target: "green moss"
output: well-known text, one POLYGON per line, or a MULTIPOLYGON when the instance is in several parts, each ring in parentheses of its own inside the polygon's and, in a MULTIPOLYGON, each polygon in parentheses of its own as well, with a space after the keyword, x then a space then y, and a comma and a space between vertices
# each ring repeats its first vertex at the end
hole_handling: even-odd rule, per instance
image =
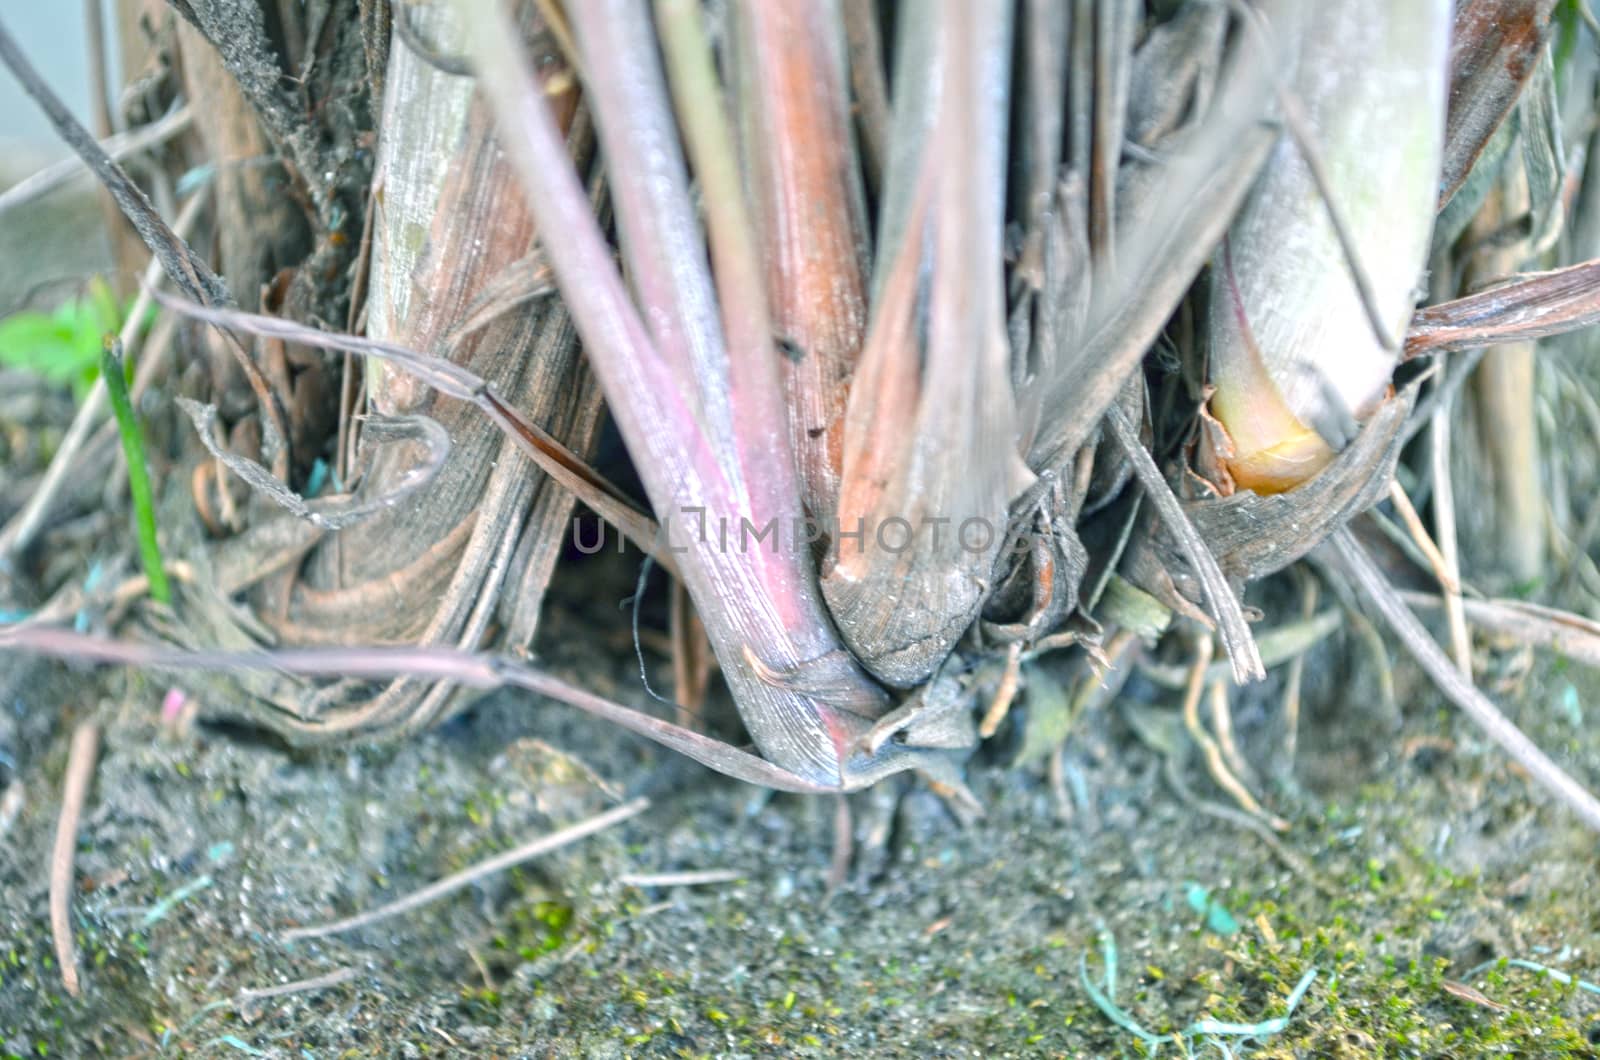
POLYGON ((548 901, 537 901, 530 904, 520 904, 512 909, 507 919, 506 930, 494 936, 492 944, 496 949, 513 951, 524 960, 532 960, 561 948, 571 942, 574 919, 574 909, 563 903, 548 901))
POLYGON ((460 992, 463 1007, 475 1018, 491 1018, 496 1015, 501 1007, 503 998, 500 991, 485 987, 463 987, 460 992))
MULTIPOLYGON (((1366 1050, 1396 1049, 1407 1055, 1486 1055, 1491 1052, 1556 1055, 1587 1048, 1584 1025, 1574 1014, 1575 985, 1563 985, 1541 975, 1512 976, 1492 968, 1470 986, 1506 1010, 1501 1012, 1465 997, 1446 975, 1449 962, 1442 958, 1407 957, 1380 951, 1386 938, 1383 932, 1364 933, 1340 916, 1307 932, 1267 902, 1250 910, 1250 920, 1262 915, 1274 931, 1274 943, 1250 939, 1225 949, 1225 969, 1202 972, 1195 981, 1208 992, 1203 1008, 1215 1019, 1246 1021, 1257 1018, 1266 1000, 1284 995, 1309 966, 1321 973, 1296 1016, 1270 1046, 1285 1055, 1359 1056, 1366 1050)), ((1400 910, 1414 916, 1417 908, 1400 910)))

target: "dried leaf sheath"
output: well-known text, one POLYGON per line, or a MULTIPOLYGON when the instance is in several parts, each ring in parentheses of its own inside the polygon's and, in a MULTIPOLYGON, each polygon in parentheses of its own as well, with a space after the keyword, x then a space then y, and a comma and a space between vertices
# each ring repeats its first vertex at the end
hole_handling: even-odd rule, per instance
MULTIPOLYGON (((562 325, 540 305, 531 312, 506 314, 452 343, 447 338, 470 312, 482 292, 532 251, 538 228, 496 140, 487 108, 471 102, 470 81, 441 74, 398 51, 390 69, 390 84, 399 91, 414 76, 445 82, 424 98, 440 99, 441 128, 417 129, 414 135, 437 138, 437 145, 404 141, 379 147, 384 176, 382 220, 375 239, 375 310, 367 330, 372 337, 426 350, 436 350, 477 373, 524 408, 523 382, 533 345, 545 324, 562 325), (460 85, 468 89, 464 99, 453 98, 460 85), (401 155, 409 149, 420 149, 427 156, 401 155), (467 104, 451 120, 453 103, 467 104)), ((347 541, 337 579, 341 584, 362 582, 416 556, 459 519, 471 517, 501 438, 469 405, 441 396, 411 375, 380 362, 372 362, 367 393, 373 409, 383 415, 428 414, 449 428, 455 451, 427 506, 395 511, 347 541)), ((402 473, 412 457, 402 446, 381 452, 366 475, 380 486, 402 473)), ((576 94, 570 90, 554 98, 566 127, 574 114, 576 94)), ((571 349, 554 354, 563 361, 576 361, 571 349)), ((559 394, 543 393, 540 400, 553 404, 559 394)), ((544 409, 534 408, 533 419, 544 422, 544 409)))
POLYGON ((833 521, 841 474, 846 400, 866 328, 866 235, 859 161, 850 128, 849 100, 843 61, 843 29, 837 0, 764 0, 733 5, 742 149, 754 212, 759 225, 773 327, 785 354, 783 369, 791 444, 797 460, 805 506, 825 527, 833 521))
POLYGON ((1600 258, 1549 271, 1521 273, 1508 282, 1447 302, 1420 308, 1412 319, 1404 348, 1407 358, 1483 347, 1499 343, 1533 340, 1600 324, 1600 258))
POLYGON ((1459 189, 1495 132, 1501 126, 1536 67, 1551 30, 1551 17, 1556 0, 1461 0, 1456 6, 1451 37, 1451 65, 1450 101, 1441 171, 1438 181, 1438 205, 1441 210, 1459 189))
MULTIPOLYGON (((655 509, 670 525, 682 572, 748 729, 767 759, 822 785, 852 787, 936 757, 888 746, 874 759, 853 753, 858 737, 887 704, 882 693, 839 647, 817 595, 807 553, 795 545, 792 527, 780 525, 776 552, 770 540, 740 550, 741 523, 781 514, 754 511, 737 458, 756 449, 733 445, 735 416, 725 396, 702 391, 727 374, 721 324, 710 303, 703 246, 676 242, 695 234, 682 161, 674 138, 631 139, 624 133, 669 120, 660 66, 643 4, 619 0, 570 8, 612 183, 622 242, 644 317, 628 296, 584 194, 563 156, 552 118, 494 2, 462 0, 481 86, 494 108, 508 149, 547 240, 551 264, 655 509), (683 376, 692 365, 685 328, 691 321, 705 375, 683 376), (696 541, 695 510, 707 513, 706 541, 696 541)), ((773 432, 760 469, 765 482, 790 484, 789 511, 799 509, 782 421, 768 421, 773 432)), ((763 426, 740 418, 741 430, 763 426)))
POLYGON ((823 590, 846 641, 873 673, 892 685, 908 687, 929 678, 970 625, 988 594, 988 579, 1005 534, 1005 505, 1024 478, 1016 450, 1016 411, 1010 388, 1010 352, 1004 331, 1001 251, 1007 90, 1010 74, 1009 8, 972 2, 909 10, 899 62, 903 84, 935 69, 942 75, 899 96, 888 180, 907 205, 886 204, 886 236, 904 216, 901 242, 883 241, 884 265, 861 382, 852 390, 838 536, 823 590), (926 322, 917 319, 912 291, 926 270, 926 322), (891 384, 871 389, 868 378, 891 384), (915 341, 925 333, 925 352, 915 341))
MULTIPOLYGON (((914 428, 920 385, 920 349, 916 316, 928 224, 936 191, 937 160, 923 152, 933 111, 927 78, 909 77, 901 80, 888 151, 889 159, 879 217, 870 324, 846 411, 837 527, 852 530, 884 501, 884 495, 901 462, 901 452, 914 428)), ((924 19, 901 35, 896 64, 902 69, 925 69, 933 59, 932 27, 924 19)))
MULTIPOLYGON (((368 334, 439 353, 481 375, 528 416, 580 452, 587 450, 598 423, 598 389, 583 364, 566 310, 553 300, 496 316, 464 335, 456 332, 507 273, 523 268, 536 243, 536 225, 495 136, 490 115, 467 79, 443 74, 401 45, 389 66, 388 137, 378 146, 382 182, 374 258, 374 293, 368 334)), ((451 644, 478 647, 503 597, 507 597, 514 639, 529 639, 546 579, 565 538, 572 494, 555 486, 469 403, 442 394, 411 376, 371 359, 366 374, 369 406, 386 415, 423 414, 441 423, 452 441, 450 455, 418 504, 396 505, 325 540, 309 555, 282 621, 266 616, 290 642, 451 644)), ((363 701, 347 718, 326 718, 333 728, 428 724, 448 707, 450 689, 402 679, 373 696, 364 682, 326 691, 320 702, 363 701)), ((362 493, 385 494, 411 474, 418 458, 413 444, 363 440, 362 493)), ((563 129, 572 127, 578 95, 570 83, 553 97, 563 129)), ((433 40, 457 39, 448 11, 437 11, 425 30, 433 40)), ((533 25, 534 47, 549 56, 554 44, 533 25)), ((578 152, 592 153, 592 135, 579 132, 578 152)))

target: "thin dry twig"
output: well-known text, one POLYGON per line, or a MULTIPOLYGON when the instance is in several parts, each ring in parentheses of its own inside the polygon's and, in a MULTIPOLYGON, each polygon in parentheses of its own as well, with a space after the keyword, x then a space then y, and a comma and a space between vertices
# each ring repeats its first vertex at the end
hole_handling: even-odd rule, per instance
POLYGON ((373 442, 411 441, 426 450, 426 456, 400 476, 388 493, 365 499, 345 498, 308 501, 273 477, 269 470, 246 457, 232 452, 215 436, 216 407, 177 396, 176 403, 188 415, 202 443, 215 459, 259 494, 298 517, 324 530, 340 530, 397 506, 406 496, 430 485, 442 469, 450 451, 450 435, 439 421, 423 416, 367 417, 363 423, 363 440, 373 442))
POLYGON ((977 729, 981 738, 987 739, 993 736, 1008 713, 1018 691, 1021 665, 1022 641, 1014 641, 1008 648, 1002 677, 977 729))
POLYGON ((1446 598, 1446 614, 1453 657, 1463 676, 1470 681, 1472 675, 1471 646, 1463 611, 1460 584, 1459 548, 1456 522, 1453 480, 1450 463, 1451 413, 1452 399, 1445 394, 1430 414, 1430 461, 1433 486, 1433 508, 1440 555, 1450 580, 1441 579, 1446 598))
POLYGON ((72 736, 63 789, 62 801, 50 863, 49 880, 49 911, 52 936, 64 987, 72 997, 81 995, 75 944, 70 922, 70 907, 74 881, 74 866, 78 826, 93 774, 99 742, 99 728, 94 722, 84 721, 77 726, 72 736))
POLYGON ((1460 589, 1459 579, 1452 574, 1439 546, 1435 543, 1404 489, 1397 480, 1391 480, 1389 491, 1390 499, 1412 539, 1427 561, 1440 585, 1448 592, 1459 594, 1460 589))
POLYGON ((1437 646, 1348 528, 1342 528, 1330 538, 1343 566, 1440 691, 1529 773, 1533 780, 1554 795, 1592 829, 1600 832, 1600 800, 1545 754, 1479 690, 1460 675, 1446 655, 1437 646))
MULTIPOLYGON (((1512 637, 1532 645, 1549 649, 1589 666, 1600 667, 1600 624, 1584 616, 1519 600, 1460 600, 1466 619, 1481 628, 1512 637)), ((1399 596, 1407 605, 1435 608, 1449 603, 1447 598, 1419 592, 1401 591, 1399 596)))
MULTIPOLYGON (((230 305, 233 299, 225 283, 193 248, 170 228, 146 195, 77 120, 30 63, 8 31, 0 23, 0 59, 43 110, 58 134, 84 161, 101 182, 177 288, 196 301, 213 306, 230 305)), ((289 436, 282 402, 268 384, 258 364, 230 332, 223 331, 224 342, 246 378, 263 414, 264 449, 276 454, 275 463, 287 477, 289 436)))
POLYGON ((351 981, 359 976, 359 969, 352 967, 343 967, 321 975, 270 987, 241 989, 235 996, 235 1007, 246 1008, 275 998, 325 989, 351 981))
POLYGON ((1234 679, 1241 684, 1264 678, 1265 671, 1260 654, 1238 601, 1211 552, 1192 524, 1151 456, 1141 443, 1137 431, 1119 406, 1114 404, 1107 408, 1105 419, 1111 427, 1112 436, 1128 458, 1138 479, 1170 532, 1179 544, 1200 582, 1209 608, 1233 667, 1234 679))
POLYGON ((11 34, 0 23, 0 62, 7 66, 25 90, 37 102, 58 133, 101 180, 174 283, 193 299, 209 303, 222 303, 230 300, 226 286, 197 253, 166 224, 144 193, 77 120, 31 64, 11 34))
POLYGON ((379 340, 324 331, 281 318, 204 306, 156 291, 155 298, 164 305, 194 319, 247 333, 375 357, 396 365, 442 393, 477 406, 545 472, 598 513, 670 572, 677 571, 670 550, 662 548, 657 524, 632 504, 621 491, 565 446, 503 399, 482 377, 446 359, 379 340))
POLYGON ((711 885, 735 882, 746 877, 747 873, 731 869, 705 869, 674 872, 646 873, 629 873, 620 875, 616 881, 622 885, 643 888, 656 888, 711 885))
MULTIPOLYGON (((1262 633, 1257 640, 1265 667, 1271 669, 1290 663, 1337 630, 1342 622, 1341 613, 1334 608, 1320 614, 1298 619, 1262 633)), ((1187 687, 1189 676, 1188 664, 1166 664, 1141 656, 1137 664, 1142 675, 1164 688, 1181 691, 1187 687)), ((1207 671, 1206 680, 1213 681, 1226 678, 1232 670, 1227 662, 1213 662, 1207 671)))
POLYGON ((1228 766, 1216 741, 1204 727, 1199 717, 1199 706, 1206 684, 1205 677, 1214 650, 1210 636, 1201 636, 1198 641, 1182 708, 1182 716, 1187 732, 1201 751, 1210 776, 1241 808, 1276 831, 1288 831, 1288 822, 1266 811, 1228 766))
MULTIPOLYGON (((270 651, 193 651, 112 639, 31 623, 0 627, 0 649, 23 650, 59 658, 75 658, 109 664, 212 670, 270 671, 320 677, 389 679, 399 676, 453 682, 480 689, 520 688, 569 705, 642 736, 732 778, 781 791, 809 794, 837 791, 837 787, 814 782, 755 755, 620 704, 527 665, 513 657, 442 647, 406 646, 282 649, 270 651)), ((298 722, 312 732, 321 728, 313 721, 298 722)))
POLYGON ((1252 833, 1263 842, 1285 867, 1326 896, 1333 897, 1339 893, 1320 877, 1310 863, 1289 847, 1257 817, 1198 795, 1185 782, 1173 756, 1168 755, 1164 760, 1163 775, 1185 805, 1190 806, 1209 816, 1252 833))
POLYGON ((651 804, 647 798, 640 798, 529 842, 446 877, 405 897, 373 910, 327 924, 291 929, 282 933, 284 941, 323 937, 357 929, 420 907, 492 875, 596 833, 643 812, 651 804))
POLYGON ((1212 726, 1224 760, 1233 774, 1242 782, 1251 775, 1251 769, 1239 749, 1235 738, 1227 679, 1219 679, 1211 681, 1209 700, 1212 726))
MULTIPOLYGON (((193 113, 190 104, 184 103, 152 123, 107 137, 99 145, 111 159, 118 162, 172 139, 189 128, 193 113)), ((75 155, 48 165, 0 193, 0 216, 11 210, 25 206, 55 190, 86 171, 84 161, 75 155)))

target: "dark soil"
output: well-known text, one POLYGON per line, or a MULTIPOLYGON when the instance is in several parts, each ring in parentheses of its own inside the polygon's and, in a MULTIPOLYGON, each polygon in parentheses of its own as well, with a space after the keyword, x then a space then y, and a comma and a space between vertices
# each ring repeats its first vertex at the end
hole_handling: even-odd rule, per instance
MULTIPOLYGON (((1216 1042, 1260 1056, 1593 1055, 1600 1036, 1600 996, 1520 967, 1473 968, 1506 957, 1600 981, 1600 902, 1593 837, 1541 796, 1403 666, 1397 670, 1403 717, 1384 714, 1359 641, 1342 632, 1309 660, 1308 716, 1294 772, 1265 796, 1294 825, 1282 841, 1315 875, 1289 869, 1260 838, 1186 804, 1167 783, 1148 734, 1170 726, 1177 697, 1136 678, 1112 710, 1087 716, 1067 744, 1065 820, 1042 770, 1012 768, 993 750, 969 771, 988 816, 964 829, 935 794, 910 780, 851 797, 856 841, 849 882, 828 895, 836 803, 744 788, 553 704, 504 693, 483 700, 442 728, 399 746, 303 754, 242 731, 161 720, 171 678, 155 673, 87 673, 6 657, 0 692, 0 1056, 399 1056, 1140 1055, 1150 1050, 1092 1003, 1082 970, 1100 987, 1108 944, 1119 966, 1115 1004, 1165 1042, 1162 1055, 1221 1055, 1216 1042), (642 793, 653 807, 618 827, 405 915, 337 937, 285 943, 279 932, 371 909, 506 848, 642 793), (47 927, 47 868, 70 729, 87 716, 103 721, 105 737, 79 839, 73 918, 85 991, 66 996, 47 927), (1171 1034, 1204 1017, 1252 1024, 1284 1015, 1289 992, 1308 968, 1318 974, 1281 1033, 1252 1042, 1171 1034), (626 873, 736 869, 738 882, 666 889, 621 884, 626 873), (340 982, 261 1000, 240 994, 332 973, 340 982)), ((1520 707, 1518 721, 1581 777, 1600 778, 1593 674, 1489 647, 1487 661, 1520 707)), ((598 609, 627 594, 628 573, 570 574, 545 637, 548 666, 647 710, 628 646, 579 617, 578 593, 598 609)), ((1277 677, 1234 709, 1247 756, 1269 776, 1283 765, 1277 677)), ((1195 794, 1225 803, 1195 761, 1180 772, 1195 794)))

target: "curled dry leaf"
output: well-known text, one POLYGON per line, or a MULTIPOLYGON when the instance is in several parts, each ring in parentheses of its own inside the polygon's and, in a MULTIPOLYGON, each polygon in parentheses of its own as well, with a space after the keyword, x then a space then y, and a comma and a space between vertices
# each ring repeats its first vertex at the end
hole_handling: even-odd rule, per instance
POLYGON ((1405 355, 1409 358, 1543 338, 1600 324, 1600 258, 1553 270, 1521 274, 1479 292, 1418 310, 1412 319, 1405 343, 1405 355))

